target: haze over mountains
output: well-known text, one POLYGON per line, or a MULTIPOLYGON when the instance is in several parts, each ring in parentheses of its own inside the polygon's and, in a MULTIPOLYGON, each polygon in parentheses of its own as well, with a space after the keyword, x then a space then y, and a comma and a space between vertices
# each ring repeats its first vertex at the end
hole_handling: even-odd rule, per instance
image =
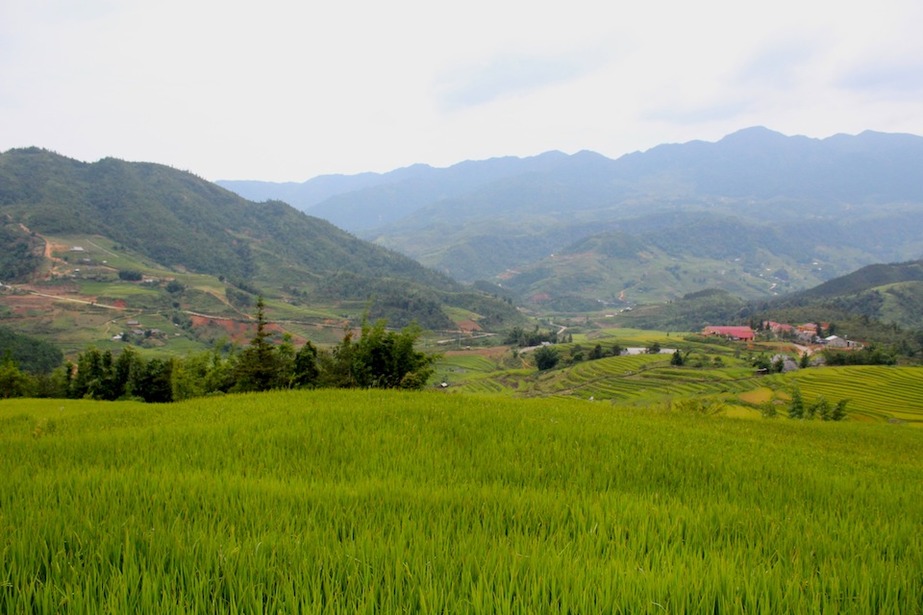
POLYGON ((526 300, 555 309, 585 309, 594 304, 668 300, 708 287, 722 288, 745 297, 767 296, 805 288, 872 263, 903 261, 923 257, 923 137, 870 132, 819 139, 783 135, 761 127, 738 131, 713 144, 699 141, 658 147, 612 160, 588 151, 570 155, 552 151, 532 158, 503 158, 463 163, 441 170, 421 164, 384 174, 318 177, 301 184, 218 182, 253 199, 280 198, 352 232, 403 253, 463 281, 488 280, 526 300))

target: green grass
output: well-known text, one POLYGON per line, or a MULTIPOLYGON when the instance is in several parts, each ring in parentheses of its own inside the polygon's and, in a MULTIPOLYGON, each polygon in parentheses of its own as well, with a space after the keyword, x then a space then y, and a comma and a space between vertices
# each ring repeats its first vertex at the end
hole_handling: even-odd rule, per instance
POLYGON ((919 613, 923 602, 923 458, 923 431, 885 424, 755 421, 626 410, 577 401, 355 391, 351 392, 297 392, 201 399, 174 405, 38 400, 0 401, 0 612, 362 612, 579 613, 742 612, 919 613))

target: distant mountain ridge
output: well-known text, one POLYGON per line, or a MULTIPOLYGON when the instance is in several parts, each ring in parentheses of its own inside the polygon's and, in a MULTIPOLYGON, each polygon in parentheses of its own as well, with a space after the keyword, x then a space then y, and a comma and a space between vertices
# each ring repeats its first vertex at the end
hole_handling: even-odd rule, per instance
MULTIPOLYGON (((854 136, 841 134, 823 139, 784 135, 761 126, 737 131, 716 142, 693 141, 681 144, 668 144, 610 159, 588 150, 569 155, 554 151, 528 158, 503 157, 479 161, 466 161, 440 170, 421 163, 384 174, 366 173, 349 176, 320 176, 300 183, 218 180, 218 184, 253 199, 281 199, 304 211, 315 209, 314 215, 328 214, 337 217, 336 207, 362 202, 365 208, 391 219, 395 217, 386 211, 395 194, 407 195, 411 200, 431 206, 452 198, 476 198, 476 194, 521 183, 510 179, 525 177, 540 184, 585 185, 587 191, 615 198, 646 195, 723 196, 739 198, 818 198, 860 203, 907 201, 923 202, 923 183, 915 181, 923 151, 923 136, 866 131, 854 136)), ((353 232, 367 228, 368 221, 343 218, 333 222, 353 232)), ((585 203, 579 201, 569 209, 580 210, 585 203)))
MULTIPOLYGON (((823 139, 783 135, 759 126, 738 131, 714 143, 700 141, 663 145, 613 160, 589 151, 568 155, 556 151, 526 159, 504 158, 459 164, 445 169, 413 167, 378 176, 371 185, 365 175, 357 176, 355 190, 346 178, 337 185, 342 191, 310 206, 308 211, 462 280, 491 280, 516 289, 521 298, 577 295, 618 296, 627 289, 603 275, 596 287, 566 283, 571 274, 560 270, 550 255, 575 252, 575 245, 598 233, 626 233, 674 259, 691 259, 688 270, 713 269, 714 276, 691 275, 666 293, 635 296, 636 300, 666 300, 700 289, 695 284, 713 284, 734 263, 749 261, 748 270, 726 286, 744 288, 750 297, 805 288, 871 263, 903 261, 923 257, 923 183, 918 178, 923 165, 923 137, 867 131, 855 136, 837 135, 823 139), (760 282, 759 269, 764 275, 783 269, 790 277, 760 282), (517 282, 510 272, 527 277, 517 282)), ((654 258, 655 271, 620 261, 624 280, 657 277, 671 264, 654 258)), ((271 184, 263 184, 267 197, 276 195, 271 184)), ((327 180, 317 178, 301 185, 307 188, 327 180)), ((600 268, 614 267, 598 254, 600 268)))
POLYGON ((435 168, 425 164, 418 164, 385 173, 363 173, 355 175, 324 175, 299 183, 220 180, 215 183, 254 200, 279 199, 352 232, 364 231, 397 220, 433 202, 465 194, 495 181, 526 174, 547 172, 568 156, 559 152, 549 152, 532 158, 503 157, 480 161, 465 161, 444 169, 435 168))

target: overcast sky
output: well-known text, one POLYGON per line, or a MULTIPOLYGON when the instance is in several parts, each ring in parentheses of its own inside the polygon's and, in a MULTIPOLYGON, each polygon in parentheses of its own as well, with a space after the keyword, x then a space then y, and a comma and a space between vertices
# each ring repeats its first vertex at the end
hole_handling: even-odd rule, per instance
POLYGON ((163 163, 209 178, 302 181, 321 174, 385 171, 419 162, 446 167, 461 160, 589 149, 613 158, 667 142, 712 141, 741 128, 760 124, 783 133, 823 137, 866 130, 923 134, 923 1, 879 0, 875 2, 675 0, 641 2, 469 0, 465 2, 341 0, 337 2, 259 0, 0 0, 0 149, 34 145, 89 162, 105 156, 163 163))

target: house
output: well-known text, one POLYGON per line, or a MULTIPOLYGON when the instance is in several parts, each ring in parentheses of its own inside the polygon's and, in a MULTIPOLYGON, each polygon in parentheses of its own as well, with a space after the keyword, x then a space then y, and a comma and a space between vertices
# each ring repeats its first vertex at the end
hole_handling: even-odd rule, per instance
POLYGON ((703 331, 703 335, 709 335, 722 336, 732 340, 751 341, 755 338, 755 332, 748 326, 707 326, 703 331))
POLYGON ((839 348, 843 349, 850 348, 855 348, 860 346, 860 344, 850 340, 845 339, 835 335, 832 335, 824 338, 824 344, 830 348, 839 348))
POLYGON ((780 323, 773 321, 765 321, 763 324, 764 328, 769 330, 773 333, 777 335, 793 333, 794 329, 793 325, 780 323))

